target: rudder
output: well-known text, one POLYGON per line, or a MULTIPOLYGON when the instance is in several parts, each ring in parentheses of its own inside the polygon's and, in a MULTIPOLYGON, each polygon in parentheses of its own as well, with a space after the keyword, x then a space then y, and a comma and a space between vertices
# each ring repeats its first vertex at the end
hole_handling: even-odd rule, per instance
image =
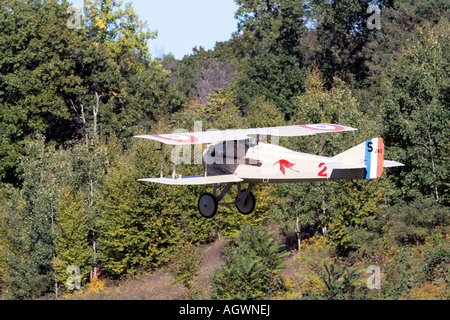
POLYGON ((384 144, 382 138, 374 138, 365 142, 365 155, 364 162, 366 166, 364 174, 364 179, 374 179, 380 177, 383 171, 384 151, 384 144))
POLYGON ((332 162, 339 163, 334 167, 337 169, 349 169, 353 168, 355 169, 359 168, 364 169, 361 178, 368 179, 374 179, 380 177, 383 171, 384 161, 384 144, 381 138, 373 138, 341 153, 332 158, 332 162))

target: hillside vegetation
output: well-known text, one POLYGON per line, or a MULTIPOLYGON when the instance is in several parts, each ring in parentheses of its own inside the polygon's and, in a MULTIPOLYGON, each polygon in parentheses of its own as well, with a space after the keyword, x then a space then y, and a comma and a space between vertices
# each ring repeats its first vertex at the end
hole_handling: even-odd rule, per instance
MULTIPOLYGON (((157 59, 149 55, 148 46, 157 35, 139 18, 132 5, 113 0, 85 0, 81 17, 66 0, 21 1, 7 0, 0 3, 0 299, 119 298, 110 291, 132 282, 136 290, 124 299, 268 299, 450 299, 449 125, 450 121, 450 29, 448 1, 386 0, 369 2, 381 11, 369 10, 367 1, 355 0, 236 0, 238 29, 228 41, 216 43, 214 49, 193 48, 193 53, 178 61, 170 54, 157 59), (256 186, 254 191, 258 203, 253 215, 243 216, 232 206, 221 206, 215 219, 203 219, 197 211, 198 195, 211 190, 204 186, 169 186, 139 183, 138 178, 159 177, 161 153, 159 143, 132 138, 133 134, 170 133, 179 128, 193 130, 194 121, 201 121, 204 130, 316 123, 335 123, 356 127, 358 131, 297 138, 280 138, 280 146, 330 157, 373 137, 383 137, 387 158, 404 163, 405 167, 386 169, 380 179, 359 181, 360 192, 351 181, 256 186), (149 283, 172 286, 160 295, 138 286, 133 277, 149 283), (367 288, 367 280, 378 269, 381 286, 376 289, 367 288), (215 250, 214 259, 208 259, 208 249, 215 250)), ((163 149, 164 175, 172 174, 171 148, 163 149)), ((202 171, 201 165, 186 165, 176 169, 184 175, 202 171)), ((224 201, 234 201, 231 191, 224 201)))

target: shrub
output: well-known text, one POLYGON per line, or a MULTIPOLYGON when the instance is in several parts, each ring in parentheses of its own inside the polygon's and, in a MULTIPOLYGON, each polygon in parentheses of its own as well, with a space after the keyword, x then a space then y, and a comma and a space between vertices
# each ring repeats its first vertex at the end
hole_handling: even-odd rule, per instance
POLYGON ((213 289, 212 299, 231 299, 252 300, 272 296, 284 288, 284 285, 280 273, 284 268, 283 260, 286 254, 279 252, 280 244, 275 241, 271 233, 259 227, 252 227, 248 225, 244 225, 238 237, 227 246, 224 250, 225 262, 224 266, 214 272, 211 278, 211 285, 213 289))
POLYGON ((175 279, 175 282, 180 284, 184 286, 187 290, 189 299, 191 300, 194 289, 194 284, 193 286, 194 279, 200 270, 203 258, 202 254, 198 248, 194 245, 192 243, 186 242, 176 250, 172 258, 170 268, 170 272, 175 279))

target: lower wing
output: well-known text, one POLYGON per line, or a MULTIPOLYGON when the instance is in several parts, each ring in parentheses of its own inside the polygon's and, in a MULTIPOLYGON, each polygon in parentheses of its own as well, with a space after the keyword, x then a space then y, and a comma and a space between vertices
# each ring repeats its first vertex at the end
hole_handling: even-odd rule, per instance
POLYGON ((232 174, 227 175, 217 175, 211 176, 199 175, 195 176, 175 177, 150 178, 143 179, 139 179, 136 181, 146 182, 150 182, 171 185, 200 185, 209 184, 224 183, 237 182, 241 182, 244 180, 232 174))

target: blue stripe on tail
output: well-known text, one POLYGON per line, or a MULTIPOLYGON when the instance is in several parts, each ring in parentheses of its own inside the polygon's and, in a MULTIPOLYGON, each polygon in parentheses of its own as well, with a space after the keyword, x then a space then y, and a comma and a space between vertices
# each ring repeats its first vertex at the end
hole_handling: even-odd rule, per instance
POLYGON ((370 179, 371 160, 371 151, 373 151, 372 143, 372 139, 367 141, 366 140, 365 151, 365 165, 366 165, 364 177, 366 179, 370 179), (370 142, 370 146, 369 144, 370 142))

